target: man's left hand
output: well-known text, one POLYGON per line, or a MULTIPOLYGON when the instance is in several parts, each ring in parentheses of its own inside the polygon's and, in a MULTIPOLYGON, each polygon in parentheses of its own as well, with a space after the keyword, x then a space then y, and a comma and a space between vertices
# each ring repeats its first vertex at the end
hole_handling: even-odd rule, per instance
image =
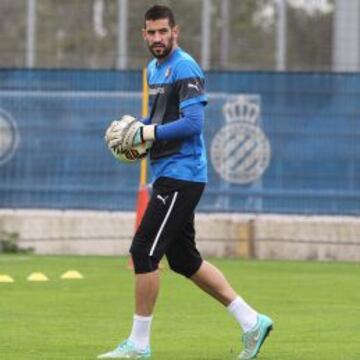
POLYGON ((154 141, 156 136, 155 131, 157 125, 144 125, 138 121, 132 124, 128 129, 124 135, 122 144, 121 145, 123 149, 130 149, 131 147, 139 145, 147 141, 154 141))

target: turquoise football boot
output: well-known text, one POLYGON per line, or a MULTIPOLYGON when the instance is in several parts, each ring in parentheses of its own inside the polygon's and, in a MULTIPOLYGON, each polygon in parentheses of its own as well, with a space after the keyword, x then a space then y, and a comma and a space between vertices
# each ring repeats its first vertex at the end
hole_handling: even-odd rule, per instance
POLYGON ((255 358, 259 352, 262 345, 272 329, 273 329, 273 321, 268 317, 264 315, 259 314, 257 318, 257 323, 253 329, 243 334, 242 341, 244 346, 244 350, 240 353, 239 358, 241 360, 249 360, 255 358))
POLYGON ((127 339, 128 340, 123 341, 117 348, 112 351, 102 354, 97 357, 99 359, 141 359, 150 358, 151 356, 151 352, 150 347, 148 347, 141 351, 137 349, 136 348, 134 344, 131 340, 127 339))

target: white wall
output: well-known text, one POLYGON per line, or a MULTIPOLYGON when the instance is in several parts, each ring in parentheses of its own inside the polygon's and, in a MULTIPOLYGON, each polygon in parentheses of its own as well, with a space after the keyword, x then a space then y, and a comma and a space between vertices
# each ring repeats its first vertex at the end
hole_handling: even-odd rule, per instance
MULTIPOLYGON (((233 257, 269 259, 292 259, 305 260, 310 259, 360 261, 360 218, 353 217, 295 216, 240 214, 197 214, 196 219, 197 240, 199 248, 205 256, 233 257)), ((135 214, 128 212, 59 211, 55 210, 0 210, 0 232, 15 232, 19 234, 19 245, 23 247, 33 247, 38 254, 114 255, 127 255, 134 229, 135 214)))

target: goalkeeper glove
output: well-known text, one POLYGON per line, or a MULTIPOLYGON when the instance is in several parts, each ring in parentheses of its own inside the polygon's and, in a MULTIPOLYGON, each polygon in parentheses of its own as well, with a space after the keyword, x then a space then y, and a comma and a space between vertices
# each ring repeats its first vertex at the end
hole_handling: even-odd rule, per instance
POLYGON ((156 125, 145 125, 138 128, 134 136, 132 143, 133 146, 136 146, 147 141, 155 141, 156 137, 156 125))

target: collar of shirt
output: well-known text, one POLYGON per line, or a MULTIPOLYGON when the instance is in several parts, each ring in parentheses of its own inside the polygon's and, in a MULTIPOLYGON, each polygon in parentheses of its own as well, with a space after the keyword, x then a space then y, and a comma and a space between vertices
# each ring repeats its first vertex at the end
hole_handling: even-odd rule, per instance
POLYGON ((159 62, 157 59, 156 63, 156 67, 160 67, 166 65, 164 64, 168 64, 175 55, 177 53, 181 50, 180 47, 176 47, 168 56, 163 62, 159 62))

